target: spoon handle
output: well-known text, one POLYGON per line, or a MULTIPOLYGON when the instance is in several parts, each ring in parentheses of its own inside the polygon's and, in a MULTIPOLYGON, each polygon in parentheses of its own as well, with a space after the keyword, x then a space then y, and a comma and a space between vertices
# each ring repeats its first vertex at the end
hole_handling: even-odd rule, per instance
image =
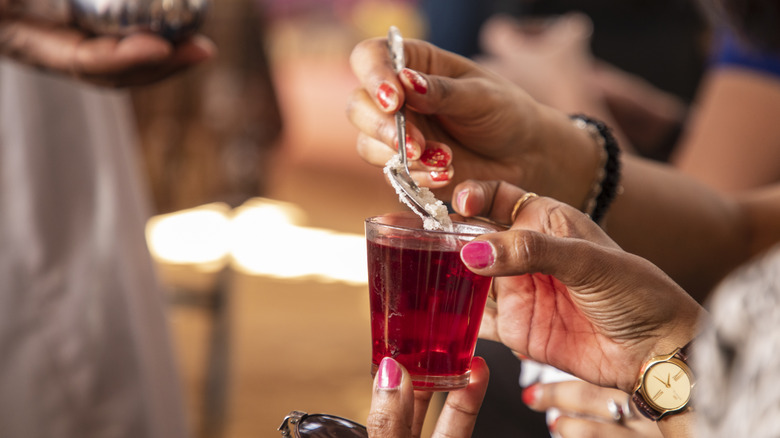
MULTIPOLYGON (((405 66, 405 60, 403 44, 403 39, 398 28, 394 26, 390 26, 388 33, 388 47, 393 65, 394 71, 398 74, 405 66)), ((395 114, 395 120, 397 133, 398 153, 401 157, 401 161, 407 174, 409 174, 408 167, 406 149, 406 120, 403 105, 395 114)))

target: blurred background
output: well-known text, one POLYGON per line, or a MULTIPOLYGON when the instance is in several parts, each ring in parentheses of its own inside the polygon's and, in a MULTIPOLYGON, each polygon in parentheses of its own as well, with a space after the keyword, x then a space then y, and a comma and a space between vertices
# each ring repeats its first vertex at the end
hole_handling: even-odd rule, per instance
MULTIPOLYGON (((356 83, 347 64, 350 51, 362 39, 385 35, 390 24, 399 27, 404 37, 425 39, 467 56, 478 55, 477 35, 481 22, 494 13, 523 14, 543 4, 538 13, 557 14, 571 6, 562 1, 336 0, 214 0, 204 31, 219 47, 219 57, 207 65, 154 86, 132 91, 145 168, 157 213, 147 226, 148 243, 170 296, 170 312, 193 437, 253 438, 278 436, 276 429, 290 410, 336 414, 364 423, 370 402, 370 343, 363 221, 366 217, 402 209, 395 194, 385 183, 381 171, 363 162, 355 151, 356 131, 345 117, 345 104, 356 83)), ((612 62, 689 101, 701 73, 700 21, 682 1, 633 1, 631 11, 614 7, 622 1, 590 0, 579 3, 594 10, 595 30, 612 31, 618 38, 593 34, 593 51, 598 56, 628 52, 629 58, 612 57, 612 62), (672 58, 685 58, 690 69, 670 71, 663 66, 680 61, 672 58), (603 20, 613 26, 598 24, 599 11, 611 11, 603 20), (624 50, 644 43, 646 50, 624 50), (663 27, 651 20, 664 15, 663 27)), ((501 382, 519 399, 516 368, 511 370, 501 382)), ((511 417, 516 413, 498 411, 497 415, 511 417)), ((541 436, 547 432, 540 419, 541 436)))
POLYGON ((277 428, 291 410, 332 413, 364 423, 370 402, 370 339, 363 221, 366 217, 400 209, 396 195, 385 183, 381 171, 366 164, 355 154, 355 130, 344 115, 347 98, 356 85, 348 65, 348 56, 355 43, 368 37, 385 35, 390 24, 398 26, 407 37, 423 37, 425 24, 418 7, 411 1, 305 0, 214 0, 204 31, 219 47, 219 57, 207 65, 154 86, 132 91, 145 166, 157 213, 147 227, 148 243, 170 295, 170 317, 194 437, 252 438, 278 436, 277 428))

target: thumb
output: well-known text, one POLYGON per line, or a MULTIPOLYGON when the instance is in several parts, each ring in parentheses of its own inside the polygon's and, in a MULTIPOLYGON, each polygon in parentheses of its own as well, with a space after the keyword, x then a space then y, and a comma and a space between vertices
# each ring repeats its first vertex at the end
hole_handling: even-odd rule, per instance
POLYGON ((557 237, 530 230, 518 229, 481 236, 464 246, 461 251, 461 258, 470 270, 481 275, 499 277, 538 273, 549 275, 570 286, 583 285, 593 277, 602 277, 614 268, 614 264, 620 262, 620 254, 626 254, 614 248, 606 248, 586 240, 568 237, 557 237))
POLYGON ((374 386, 371 405, 367 423, 370 438, 398 438, 411 437, 414 413, 414 394, 411 379, 406 369, 391 357, 384 357, 380 363, 374 381, 374 386))

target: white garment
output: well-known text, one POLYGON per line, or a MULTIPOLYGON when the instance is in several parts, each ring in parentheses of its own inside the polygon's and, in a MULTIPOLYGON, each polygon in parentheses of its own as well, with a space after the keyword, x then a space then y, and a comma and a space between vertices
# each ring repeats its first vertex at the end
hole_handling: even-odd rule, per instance
MULTIPOLYGON (((521 387, 526 388, 536 383, 544 384, 553 383, 557 383, 566 381, 579 380, 577 377, 562 371, 552 366, 534 361, 529 359, 523 359, 519 381, 521 387)), ((548 426, 554 422, 561 414, 560 410, 556 408, 549 408, 546 412, 546 422, 548 426)), ((550 431, 550 438, 558 438, 561 436, 556 432, 550 431)))
POLYGON ((778 383, 780 379, 780 245, 776 247, 761 258, 740 268, 723 281, 712 297, 710 319, 696 343, 692 353, 692 365, 698 382, 693 396, 697 413, 698 437, 780 437, 780 394, 778 383))
POLYGON ((123 93, 96 89, 0 59, 0 436, 6 438, 90 438, 94 437, 179 438, 186 436, 182 397, 166 322, 164 298, 157 284, 144 239, 144 225, 150 210, 138 174, 134 130, 128 99, 123 93))

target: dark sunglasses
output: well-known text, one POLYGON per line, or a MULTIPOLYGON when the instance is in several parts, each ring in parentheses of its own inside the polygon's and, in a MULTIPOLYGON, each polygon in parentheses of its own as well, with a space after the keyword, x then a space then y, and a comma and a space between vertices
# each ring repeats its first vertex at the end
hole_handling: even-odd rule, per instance
POLYGON ((366 427, 350 420, 341 417, 325 414, 309 414, 299 411, 292 411, 285 418, 278 430, 281 431, 282 436, 286 438, 368 438, 368 433, 366 427))

